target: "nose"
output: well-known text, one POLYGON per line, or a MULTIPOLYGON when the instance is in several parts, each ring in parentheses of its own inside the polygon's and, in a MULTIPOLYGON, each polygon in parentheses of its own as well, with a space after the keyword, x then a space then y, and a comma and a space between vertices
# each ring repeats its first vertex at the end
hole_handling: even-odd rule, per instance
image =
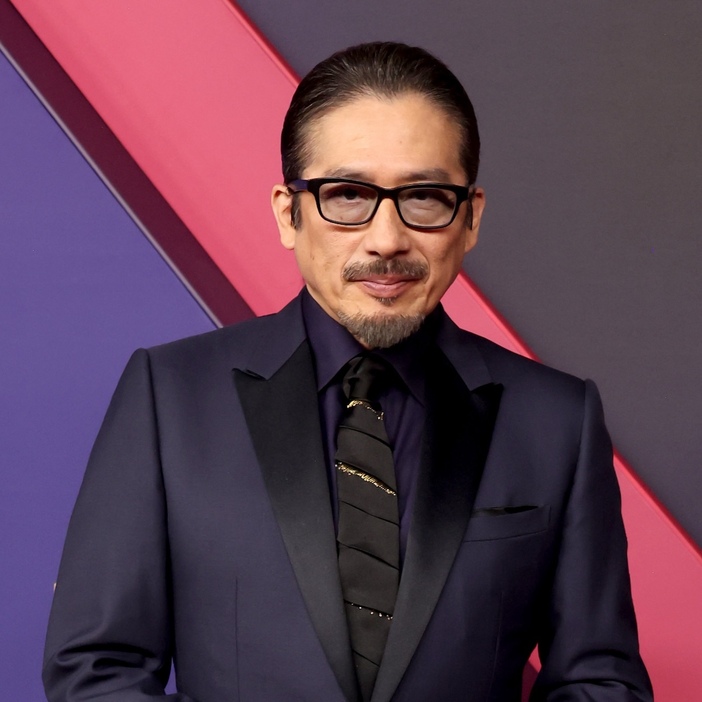
POLYGON ((366 254, 375 255, 388 259, 408 251, 411 245, 411 241, 408 230, 401 220, 393 202, 388 198, 381 202, 373 218, 366 227, 363 244, 366 254))

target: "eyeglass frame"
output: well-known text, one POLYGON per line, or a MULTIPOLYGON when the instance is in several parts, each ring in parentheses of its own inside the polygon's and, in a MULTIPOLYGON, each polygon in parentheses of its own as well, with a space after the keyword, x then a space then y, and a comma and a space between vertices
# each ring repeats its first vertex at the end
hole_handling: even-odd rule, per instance
POLYGON ((475 186, 463 186, 455 184, 432 182, 423 182, 403 185, 392 188, 385 188, 372 183, 347 178, 329 177, 321 177, 308 179, 295 179, 285 184, 292 195, 304 192, 310 192, 314 197, 319 215, 326 221, 339 226, 361 226, 371 221, 377 212, 382 201, 390 198, 394 203, 397 214, 404 225, 415 230, 426 231, 444 229, 452 224, 456 217, 462 203, 467 201, 469 210, 469 222, 468 226, 472 231, 472 224, 473 214, 472 201, 476 193, 475 186), (359 222, 343 222, 331 219, 323 214, 319 195, 321 187, 330 183, 345 183, 362 186, 377 192, 377 198, 373 209, 368 217, 359 222), (406 221, 400 209, 399 194, 403 191, 419 188, 438 188, 451 191, 457 196, 453 214, 448 222, 440 226, 411 224, 406 221))

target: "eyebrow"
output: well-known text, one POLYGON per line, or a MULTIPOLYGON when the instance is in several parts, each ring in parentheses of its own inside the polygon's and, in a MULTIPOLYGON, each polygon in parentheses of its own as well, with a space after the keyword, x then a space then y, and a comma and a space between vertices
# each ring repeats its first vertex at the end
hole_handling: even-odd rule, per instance
MULTIPOLYGON (((425 170, 415 171, 411 171, 399 174, 399 181, 410 183, 426 181, 429 182, 434 181, 447 182, 451 182, 451 176, 445 169, 439 168, 430 168, 425 170)), ((324 177, 341 178, 345 178, 362 181, 373 182, 365 172, 353 170, 343 167, 330 170, 324 177)))

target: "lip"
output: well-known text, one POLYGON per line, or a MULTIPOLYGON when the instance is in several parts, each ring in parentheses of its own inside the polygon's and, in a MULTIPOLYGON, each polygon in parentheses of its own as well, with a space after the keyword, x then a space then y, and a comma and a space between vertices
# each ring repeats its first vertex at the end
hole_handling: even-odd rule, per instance
POLYGON ((371 294, 375 297, 397 297, 409 287, 413 284, 417 282, 417 278, 398 277, 388 276, 375 276, 356 281, 361 285, 371 294))

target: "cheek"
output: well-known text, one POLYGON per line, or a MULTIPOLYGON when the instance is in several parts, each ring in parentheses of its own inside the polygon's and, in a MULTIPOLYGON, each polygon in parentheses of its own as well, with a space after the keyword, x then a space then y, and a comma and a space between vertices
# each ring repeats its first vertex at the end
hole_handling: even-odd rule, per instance
POLYGON ((315 279, 318 283, 334 286, 341 283, 341 274, 344 267, 352 257, 354 251, 349 248, 348 242, 330 233, 324 240, 314 237, 306 240, 304 246, 297 246, 297 255, 298 265, 306 280, 315 279))
POLYGON ((441 280, 454 277, 460 269, 464 255, 464 250, 463 239, 459 242, 455 241, 448 244, 439 245, 424 253, 430 265, 431 275, 434 279, 441 280))

